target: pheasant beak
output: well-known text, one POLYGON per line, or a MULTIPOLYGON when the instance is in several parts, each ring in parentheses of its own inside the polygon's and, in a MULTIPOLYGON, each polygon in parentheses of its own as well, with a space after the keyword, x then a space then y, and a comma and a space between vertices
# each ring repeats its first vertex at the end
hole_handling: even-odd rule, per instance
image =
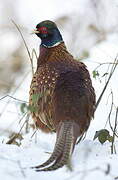
POLYGON ((35 29, 30 33, 33 34, 39 34, 41 32, 35 29))

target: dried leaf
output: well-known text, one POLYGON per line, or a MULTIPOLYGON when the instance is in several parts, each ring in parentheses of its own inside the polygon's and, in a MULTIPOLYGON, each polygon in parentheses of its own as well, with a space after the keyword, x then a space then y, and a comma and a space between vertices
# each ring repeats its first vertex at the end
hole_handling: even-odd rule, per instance
POLYGON ((17 133, 13 133, 9 138, 11 138, 5 143, 8 144, 16 144, 14 145, 20 146, 22 144, 20 142, 23 138, 21 134, 17 133))

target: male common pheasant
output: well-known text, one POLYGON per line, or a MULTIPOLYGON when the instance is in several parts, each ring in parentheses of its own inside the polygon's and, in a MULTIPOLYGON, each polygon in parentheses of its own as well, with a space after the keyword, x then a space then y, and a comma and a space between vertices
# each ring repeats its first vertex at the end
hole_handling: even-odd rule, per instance
POLYGON ((85 65, 81 62, 74 60, 73 56, 67 51, 65 44, 59 31, 55 23, 51 21, 47 20, 38 24, 33 32, 41 39, 40 52, 37 64, 37 69, 34 75, 31 83, 30 92, 30 106, 33 107, 33 111, 31 111, 32 118, 35 120, 36 126, 44 132, 48 133, 52 132, 56 132, 57 136, 56 142, 53 153, 49 159, 44 163, 40 165, 35 167, 37 171, 48 171, 55 170, 67 164, 69 160, 74 149, 74 147, 78 137, 81 137, 88 128, 90 123, 90 121, 94 114, 95 100, 95 93, 91 81, 89 73, 85 65))

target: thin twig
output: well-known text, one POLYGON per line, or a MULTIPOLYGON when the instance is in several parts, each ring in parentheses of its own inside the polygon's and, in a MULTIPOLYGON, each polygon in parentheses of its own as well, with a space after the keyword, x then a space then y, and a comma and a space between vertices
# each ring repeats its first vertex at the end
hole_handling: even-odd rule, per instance
POLYGON ((26 176, 24 170, 21 166, 21 162, 18 160, 17 162, 22 175, 23 175, 24 178, 26 178, 26 176))
POLYGON ((22 120, 27 114, 27 112, 25 112, 21 118, 20 117, 19 124, 20 124, 22 120))
POLYGON ((29 103, 27 101, 21 100, 10 95, 6 95, 2 97, 1 96, 0 101, 8 97, 10 97, 10 98, 23 103, 29 103))
POLYGON ((15 24, 14 20, 11 20, 14 25, 15 25, 21 36, 27 51, 31 64, 32 72, 32 74, 34 74, 33 65, 33 61, 28 47, 26 42, 20 29, 16 23, 15 24))
MULTIPOLYGON (((19 84, 15 89, 12 94, 12 95, 15 94, 18 89, 24 81, 24 80, 29 74, 29 72, 27 72, 19 84)), ((4 107, 3 107, 1 112, 2 112, 0 116, 2 116, 4 113, 11 100, 11 97, 10 97, 7 102, 7 105, 6 103, 4 107)))
POLYGON ((113 93, 111 93, 112 95, 112 99, 111 108, 109 113, 107 122, 105 123, 107 124, 108 121, 109 123, 109 125, 113 133, 113 135, 114 133, 116 137, 118 138, 118 134, 117 136, 116 131, 114 132, 114 128, 112 127, 111 120, 111 115, 113 108, 114 103, 113 102, 113 93))
POLYGON ((104 173, 105 175, 109 175, 110 177, 114 178, 114 174, 113 176, 110 171, 111 171, 111 169, 110 164, 106 164, 107 168, 106 166, 106 170, 105 170, 100 167, 96 167, 91 169, 88 169, 85 171, 86 170, 78 171, 69 177, 64 180, 71 180, 77 176, 79 174, 85 175, 84 176, 84 177, 82 176, 82 180, 83 180, 83 178, 86 176, 87 176, 88 173, 91 173, 95 171, 100 171, 104 173))
POLYGON ((35 54, 36 59, 38 59, 38 57, 35 49, 33 47, 32 52, 32 60, 35 54))
POLYGON ((118 65, 118 61, 117 63, 111 62, 99 63, 101 62, 95 62, 99 64, 94 70, 96 71, 100 66, 107 65, 114 65, 114 64, 118 65))
POLYGON ((110 120, 111 119, 111 115, 113 108, 113 92, 111 92, 111 99, 112 97, 111 101, 112 100, 110 109, 106 123, 104 129, 109 121, 110 128, 113 130, 110 120))
POLYGON ((114 63, 111 68, 110 74, 106 83, 97 101, 95 109, 96 110, 101 100, 106 89, 113 74, 118 64, 118 60, 117 59, 118 55, 117 55, 114 61, 114 63))
POLYGON ((36 129, 31 136, 32 139, 33 137, 37 132, 37 129, 36 129))
MULTIPOLYGON (((111 153, 112 155, 115 150, 114 147, 115 138, 115 134, 117 126, 118 121, 117 123, 118 112, 118 108, 117 106, 115 118, 115 123, 113 133, 113 138, 111 148, 111 153)), ((116 153, 116 152, 115 151, 115 153, 116 153)))

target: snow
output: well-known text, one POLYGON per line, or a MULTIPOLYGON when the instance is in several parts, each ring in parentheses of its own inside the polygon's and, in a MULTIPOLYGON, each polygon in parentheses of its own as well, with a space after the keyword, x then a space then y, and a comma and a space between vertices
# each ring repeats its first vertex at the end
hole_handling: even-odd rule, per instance
MULTIPOLYGON (((1 143, 0 144, 0 179, 4 178, 6 180, 14 180, 17 178, 18 180, 22 180, 24 179, 29 180, 36 179, 34 180, 42 179, 40 180, 53 179, 62 180, 74 179, 72 180, 83 179, 87 180, 89 179, 93 179, 97 176, 103 180, 110 180, 116 176, 117 176, 118 162, 117 164, 118 159, 118 155, 114 154, 115 155, 111 155, 110 150, 110 143, 106 143, 102 145, 98 142, 97 142, 90 140, 85 140, 76 146, 72 159, 73 170, 72 172, 70 171, 65 167, 62 168, 53 172, 36 172, 32 169, 28 168, 30 167, 41 163, 45 161, 50 155, 44 151, 52 152, 52 148, 48 148, 50 147, 50 141, 39 141, 40 138, 44 139, 43 135, 41 133, 39 138, 37 143, 34 142, 34 140, 28 137, 25 137, 25 142, 23 142, 22 146, 19 147, 15 145, 8 145, 1 143), (108 165, 110 165, 110 170, 107 175, 105 172, 107 171, 108 165)), ((45 138, 52 140, 54 138, 46 136, 48 137, 45 138)), ((116 150, 118 147, 118 142, 116 142, 116 150)))

